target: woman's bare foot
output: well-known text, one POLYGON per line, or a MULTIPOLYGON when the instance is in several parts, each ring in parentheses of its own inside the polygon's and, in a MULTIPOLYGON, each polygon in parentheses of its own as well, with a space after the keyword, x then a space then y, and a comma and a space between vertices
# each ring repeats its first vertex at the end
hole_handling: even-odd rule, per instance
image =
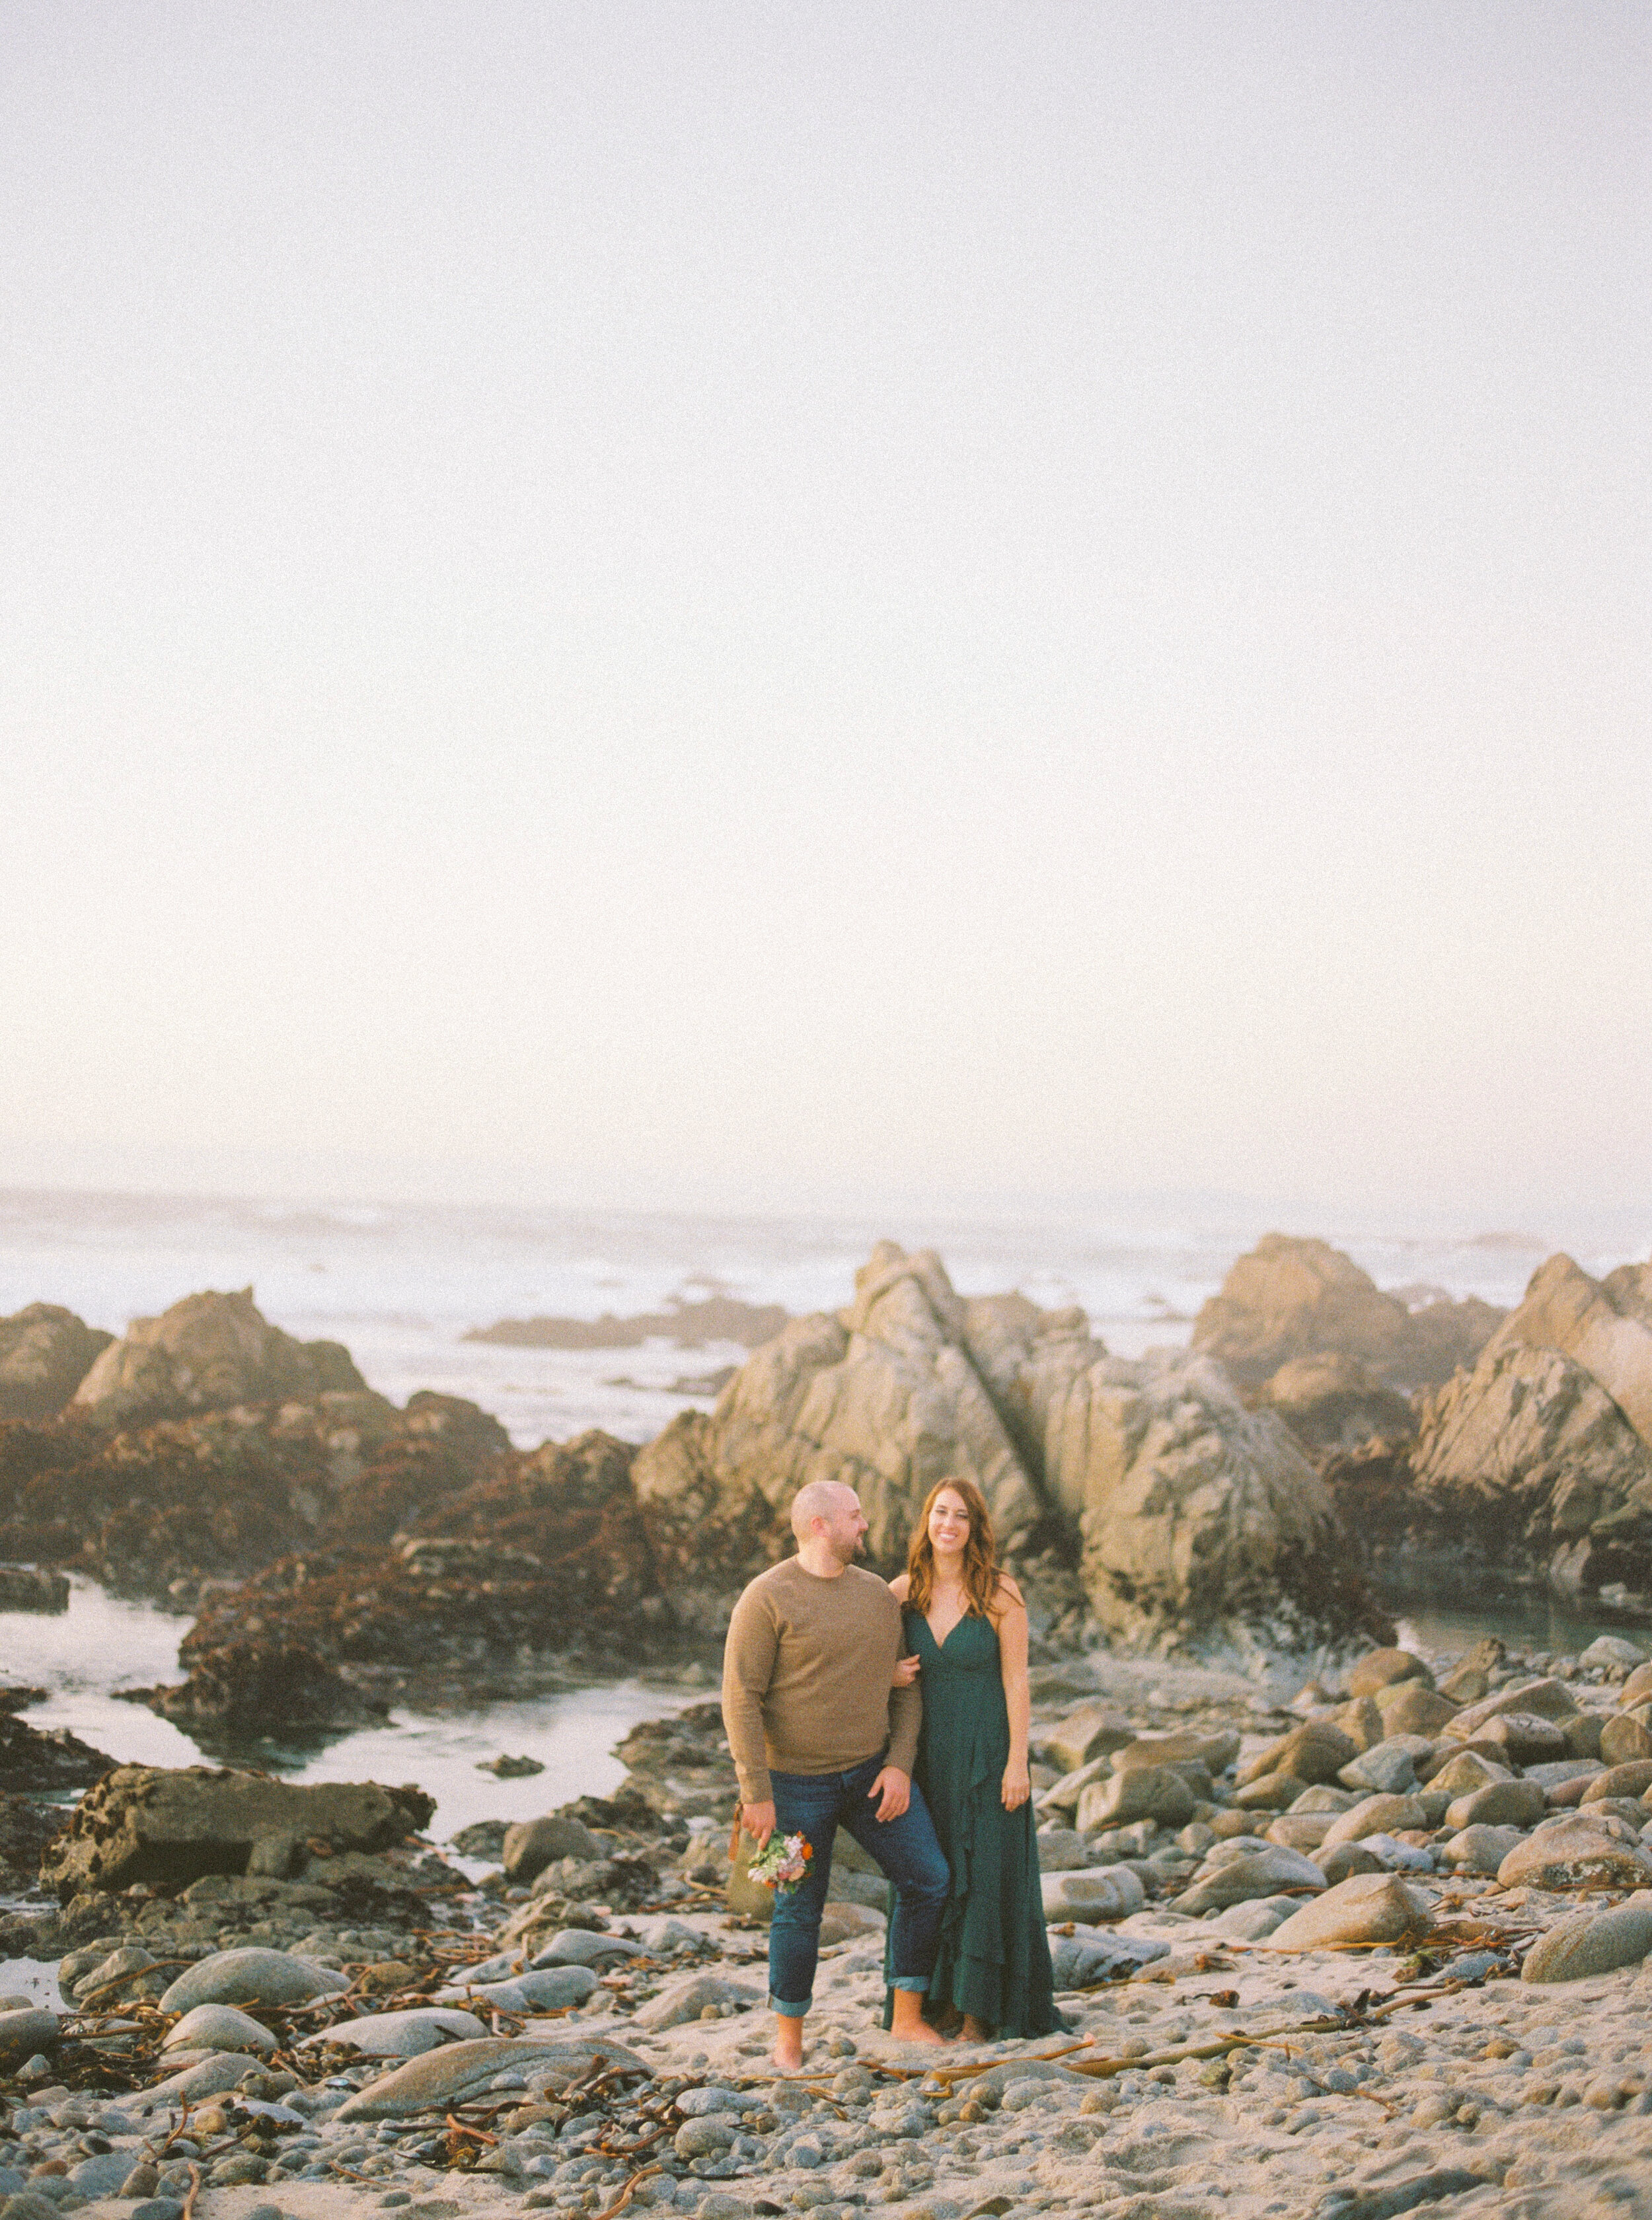
POLYGON ((986 2025, 972 2016, 964 2016, 959 2032, 959 2040, 967 2044, 982 2044, 993 2039, 986 2025))
POLYGON ((797 2073, 803 2065, 803 2018, 776 2015, 776 2039, 771 2061, 780 2073, 797 2073))
POLYGON ((895 1989, 893 1992, 891 2034, 898 2041, 944 2044, 951 2039, 924 2019, 922 2012, 923 1997, 919 1991, 895 1989))

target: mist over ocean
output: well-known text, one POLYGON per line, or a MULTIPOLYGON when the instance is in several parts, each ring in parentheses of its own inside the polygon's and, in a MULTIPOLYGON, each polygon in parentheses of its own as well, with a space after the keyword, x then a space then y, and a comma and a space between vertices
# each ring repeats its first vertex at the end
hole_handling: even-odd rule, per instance
POLYGON ((201 1288, 252 1287, 264 1314, 294 1335, 344 1341, 371 1385, 400 1403, 420 1387, 471 1397, 501 1418, 520 1447, 570 1437, 595 1424, 633 1441, 649 1439, 683 1406, 710 1407, 705 1380, 745 1353, 733 1343, 683 1348, 660 1338, 638 1347, 574 1351, 467 1343, 465 1332, 505 1317, 627 1315, 718 1290, 798 1312, 839 1306, 851 1299, 854 1273, 880 1237, 937 1249, 962 1294, 1019 1290, 1045 1306, 1079 1303, 1111 1350, 1124 1356, 1187 1340, 1193 1316, 1237 1256, 1269 1229, 1318 1234, 1350 1253, 1383 1287, 1469 1294, 1511 1306, 1543 1257, 1564 1245, 1593 1273, 1646 1252, 1652 1227, 1602 1213, 1590 1224, 1493 1226, 1317 1222, 1254 1207, 1185 1203, 946 1219, 895 1212, 857 1217, 727 1216, 395 1202, 327 1202, 16 1191, 0 1193, 0 1316, 38 1299, 63 1304, 112 1332, 201 1288))

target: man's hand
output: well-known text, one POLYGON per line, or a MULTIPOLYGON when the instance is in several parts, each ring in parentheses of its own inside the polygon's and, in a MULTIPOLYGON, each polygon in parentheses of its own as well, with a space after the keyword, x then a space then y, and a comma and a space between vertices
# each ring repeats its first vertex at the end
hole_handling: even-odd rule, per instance
POLYGON ((886 1823, 903 1815, 909 1808, 911 1790, 910 1775, 892 1766, 886 1766, 876 1777, 869 1791, 869 1799, 878 1799, 874 1817, 879 1823, 886 1823))
POLYGON ((776 1828, 776 1814, 774 1801, 741 1805, 740 1810, 741 1824, 745 1832, 755 1838, 759 1849, 765 1846, 776 1828))
POLYGON ((897 1659, 894 1670, 891 1687, 899 1689, 912 1686, 918 1677, 922 1662, 916 1654, 897 1659))

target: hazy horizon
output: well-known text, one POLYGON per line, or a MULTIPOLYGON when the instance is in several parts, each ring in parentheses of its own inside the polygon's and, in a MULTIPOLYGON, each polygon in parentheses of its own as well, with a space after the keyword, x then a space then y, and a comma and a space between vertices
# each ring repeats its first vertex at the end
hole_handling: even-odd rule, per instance
POLYGON ((0 1187, 467 1199, 626 1210, 1088 1209, 1100 1199, 1219 1195, 1297 1219, 1524 1230, 1652 1212, 1652 770, 1647 596, 1650 23, 1627 4, 913 6, 358 5, 22 4, 0 22, 0 389, 5 401, 0 846, 0 1187))

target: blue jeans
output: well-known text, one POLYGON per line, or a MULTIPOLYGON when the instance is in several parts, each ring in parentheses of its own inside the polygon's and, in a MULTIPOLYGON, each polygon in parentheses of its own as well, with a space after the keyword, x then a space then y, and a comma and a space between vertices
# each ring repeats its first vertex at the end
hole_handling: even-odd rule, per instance
POLYGON ((907 1812, 887 1822, 877 1821, 869 1791, 887 1761, 878 1755, 845 1771, 814 1776, 771 1773, 771 1792, 780 1834, 803 1833, 814 1854, 806 1878, 792 1890, 776 1894, 770 1931, 770 2003, 782 2017, 801 2017, 809 2010, 836 1830, 841 1824, 872 1857, 892 1882, 896 1898, 890 1933, 891 1986, 925 1992, 936 1960, 941 1914, 949 1888, 949 1870, 921 1793, 914 1781, 907 1812))

